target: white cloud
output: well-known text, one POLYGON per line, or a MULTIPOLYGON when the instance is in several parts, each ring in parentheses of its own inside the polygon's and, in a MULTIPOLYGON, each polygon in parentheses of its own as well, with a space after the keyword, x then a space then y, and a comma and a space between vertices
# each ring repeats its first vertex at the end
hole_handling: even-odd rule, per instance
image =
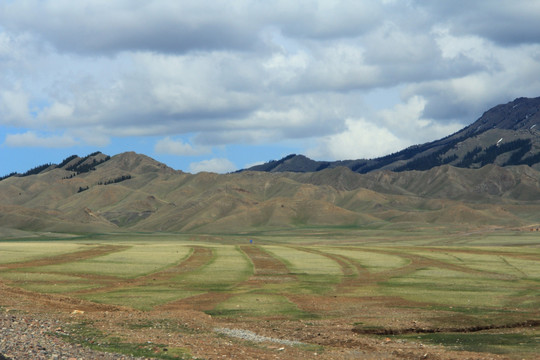
POLYGON ((378 126, 362 118, 356 119, 346 119, 346 130, 338 134, 332 135, 322 139, 317 148, 312 149, 307 152, 308 156, 318 159, 332 160, 357 159, 363 159, 372 158, 387 154, 395 150, 404 146, 407 142, 400 139, 386 128, 378 126))
POLYGON ((181 140, 174 140, 169 137, 165 137, 165 138, 158 140, 154 148, 154 152, 162 154, 167 154, 181 156, 195 156, 209 153, 210 149, 206 147, 200 147, 194 148, 191 144, 182 142, 181 140))
POLYGON ((79 128, 73 129, 68 133, 76 138, 81 140, 82 143, 92 146, 97 147, 103 147, 109 145, 111 141, 110 133, 108 133, 107 129, 102 127, 84 128, 79 128))
POLYGON ((441 124, 422 117, 423 112, 426 102, 423 98, 417 96, 410 98, 405 104, 398 104, 393 108, 380 111, 374 114, 371 120, 364 118, 348 118, 345 123, 346 127, 342 132, 322 138, 316 147, 309 150, 308 155, 318 158, 335 160, 350 159, 365 159, 378 157, 395 152, 411 145, 436 140, 461 129, 464 125, 459 123, 441 124))
POLYGON ((455 0, 451 2, 441 1, 422 2, 422 8, 429 13, 432 18, 440 22, 444 22, 450 26, 451 31, 459 35, 470 34, 478 35, 505 46, 510 46, 518 44, 537 43, 540 36, 540 28, 534 25, 540 14, 540 5, 537 1, 521 0, 499 0, 494 7, 493 1, 487 0, 468 1, 464 0, 455 0))
POLYGON ((540 79, 536 75, 540 70, 540 45, 521 45, 519 49, 498 47, 489 42, 481 42, 485 45, 481 49, 475 48, 469 49, 470 44, 466 45, 467 39, 462 42, 452 38, 452 43, 457 42, 461 48, 457 49, 454 44, 454 52, 465 52, 483 66, 480 70, 471 73, 442 80, 433 80, 409 84, 404 93, 408 96, 420 95, 427 101, 424 116, 435 119, 450 119, 465 123, 469 123, 481 116, 483 112, 498 104, 507 102, 519 97, 536 97, 540 95, 540 79))
POLYGON ((56 102, 50 106, 43 109, 40 115, 45 122, 49 123, 64 122, 69 119, 73 117, 74 111, 73 106, 56 102))
POLYGON ((458 125, 472 122, 491 106, 520 96, 540 96, 540 29, 534 20, 540 16, 539 7, 527 1, 503 1, 497 6, 486 0, 449 2, 401 1, 309 0, 268 2, 251 0, 229 1, 188 0, 179 2, 163 1, 146 2, 90 0, 73 1, 27 0, 0 3, 0 125, 35 135, 47 132, 63 133, 64 145, 74 138, 87 144, 105 145, 114 137, 161 136, 155 147, 156 152, 186 155, 212 152, 215 147, 231 144, 268 144, 285 141, 319 143, 313 152, 321 158, 368 157, 383 155, 402 146, 446 135, 458 125), (385 102, 386 110, 379 112, 380 104, 369 104, 371 93, 391 93, 403 88, 402 99, 385 102), (176 140, 190 134, 193 144, 176 140))
POLYGON ((21 89, 15 89, 13 90, 6 90, 0 91, 0 123, 7 125, 13 125, 20 124, 29 125, 30 120, 29 105, 30 100, 28 94, 21 89))
POLYGON ((28 33, 20 34, 12 34, 4 32, 0 32, 0 63, 6 64, 19 67, 24 66, 29 63, 28 55, 32 50, 33 39, 28 33))
POLYGON ((313 59, 304 73, 298 80, 299 84, 297 86, 302 92, 325 91, 345 91, 357 89, 364 89, 382 84, 381 68, 375 65, 370 64, 366 61, 365 50, 361 42, 344 42, 346 41, 333 44, 325 44, 312 49, 312 55, 313 59))
POLYGON ((486 40, 478 36, 467 35, 459 37, 451 34, 448 28, 440 26, 434 28, 431 34, 435 36, 435 40, 440 49, 443 58, 452 59, 456 58, 460 56, 465 56, 476 61, 481 61, 488 64, 491 57, 491 52, 486 52, 485 49, 489 45, 486 40))
POLYGON ((237 170, 237 166, 229 160, 224 158, 215 158, 208 160, 204 160, 200 162, 195 162, 190 164, 189 168, 189 172, 194 173, 205 172, 226 173, 231 172, 237 170))
POLYGON ((76 145, 79 143, 74 139, 67 135, 57 136, 59 135, 53 135, 47 136, 37 134, 34 132, 30 131, 25 133, 17 134, 7 134, 5 140, 4 145, 10 147, 27 147, 50 148, 60 148, 71 147, 76 145))
POLYGON ((246 13, 248 9, 233 5, 229 2, 215 0, 210 3, 194 0, 187 0, 179 2, 163 1, 146 2, 81 0, 76 3, 68 0, 40 1, 4 2, 0 7, 0 20, 7 29, 32 31, 39 34, 59 49, 81 53, 112 53, 120 51, 145 50, 160 52, 184 52, 191 49, 238 48, 249 46, 253 41, 254 33, 251 29, 246 13), (238 22, 238 16, 244 17, 245 21, 238 22))
POLYGON ((114 53, 126 51, 145 51, 180 54, 195 50, 200 51, 229 49, 240 50, 252 49, 257 46, 259 31, 268 26, 276 26, 289 36, 308 39, 329 39, 354 36, 368 31, 379 23, 386 10, 377 0, 343 0, 338 2, 325 0, 272 1, 242 0, 233 2, 222 0, 188 0, 178 1, 158 0, 150 2, 87 0, 72 1, 66 0, 28 0, 0 4, 0 23, 10 31, 28 31, 38 34, 61 51, 81 53, 114 53))
POLYGON ((436 122, 431 119, 424 117, 424 111, 427 101, 423 98, 419 96, 413 96, 405 103, 399 103, 392 108, 382 110, 377 113, 376 118, 380 124, 405 141, 407 145, 423 143, 423 142, 432 141, 450 134, 464 127, 464 124, 456 123, 440 123, 436 122))

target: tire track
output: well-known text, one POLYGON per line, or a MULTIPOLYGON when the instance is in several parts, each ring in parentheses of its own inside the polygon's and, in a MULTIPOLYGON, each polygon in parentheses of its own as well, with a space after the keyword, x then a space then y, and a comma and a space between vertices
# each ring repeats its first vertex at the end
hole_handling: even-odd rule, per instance
POLYGON ((336 292, 345 293, 355 290, 353 289, 360 284, 362 280, 370 276, 370 273, 363 267, 360 264, 345 256, 327 253, 323 251, 300 247, 296 247, 297 250, 308 252, 326 257, 336 262, 340 267, 343 274, 341 282, 336 287, 336 292))
POLYGON ((499 279, 513 279, 516 277, 509 275, 505 275, 500 273, 488 271, 478 270, 462 265, 458 265, 435 259, 433 259, 419 255, 402 253, 393 251, 373 250, 365 250, 377 253, 394 255, 408 259, 411 262, 407 265, 397 268, 379 272, 371 275, 372 280, 376 282, 386 281, 391 278, 410 274, 423 268, 433 267, 475 275, 483 277, 490 276, 499 279))
POLYGON ((284 263, 267 252, 259 246, 248 245, 239 246, 240 248, 253 264, 254 269, 254 273, 246 283, 256 288, 259 285, 267 283, 279 283, 295 281, 298 280, 296 276, 290 273, 290 271, 284 263))
POLYGON ((157 272, 131 279, 126 279, 105 285, 106 286, 96 289, 87 289, 71 293, 74 295, 103 293, 117 290, 123 288, 130 287, 143 286, 147 284, 155 282, 166 281, 182 273, 193 271, 208 263, 212 258, 212 253, 211 249, 205 247, 195 246, 190 256, 179 264, 157 272))
POLYGON ((429 251, 445 253, 461 253, 465 254, 486 255, 506 256, 526 260, 540 261, 540 256, 536 254, 532 254, 517 252, 503 251, 499 251, 479 249, 440 248, 434 247, 424 247, 420 248, 409 248, 424 251, 429 251))
MULTIPOLYGON (((248 245, 243 245, 238 248, 249 258, 253 265, 254 269, 254 273, 250 278, 235 285, 237 287, 248 286, 254 288, 260 288, 262 285, 270 283, 279 283, 296 281, 296 276, 290 274, 289 270, 282 262, 271 255, 258 246, 248 245)), ((193 296, 186 298, 160 306, 158 310, 167 310, 192 309, 200 311, 209 311, 214 309, 218 304, 227 300, 236 295, 234 292, 224 292, 210 291, 203 294, 193 296)))
POLYGON ((38 267, 50 265, 55 265, 78 261, 84 260, 105 255, 116 252, 122 251, 130 247, 129 246, 115 245, 102 245, 95 248, 57 255, 51 257, 15 263, 5 264, 0 265, 3 270, 9 270, 33 267, 38 267))

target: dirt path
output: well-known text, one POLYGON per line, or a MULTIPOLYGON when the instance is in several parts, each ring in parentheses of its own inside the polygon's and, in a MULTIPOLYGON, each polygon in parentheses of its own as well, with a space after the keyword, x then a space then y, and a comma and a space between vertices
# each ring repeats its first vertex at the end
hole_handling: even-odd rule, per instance
POLYGON ((288 268, 282 262, 265 251, 258 246, 250 245, 243 245, 239 247, 250 259, 254 266, 254 276, 265 275, 286 275, 290 272, 288 268))
POLYGON ((536 254, 531 254, 515 252, 503 251, 497 251, 485 249, 464 249, 454 248, 450 249, 446 248, 428 247, 418 248, 419 251, 429 251, 443 253, 461 253, 468 254, 487 255, 506 256, 526 260, 533 260, 538 261, 540 258, 540 256, 536 254))
MULTIPOLYGON (((172 266, 161 271, 153 273, 143 276, 131 279, 126 279, 118 280, 118 278, 114 278, 114 281, 108 281, 106 285, 97 289, 87 289, 71 293, 74 295, 100 293, 112 291, 127 287, 142 286, 148 283, 158 281, 165 281, 182 273, 193 271, 203 266, 211 260, 213 255, 211 249, 199 246, 195 246, 189 257, 176 266, 172 266)), ((100 277, 93 276, 94 280, 99 280, 100 277)), ((105 277, 100 278, 105 279, 105 277)))
MULTIPOLYGON (((235 287, 249 286, 255 289, 259 288, 268 283, 281 283, 285 282, 296 281, 296 276, 290 274, 289 269, 280 261, 259 247, 251 245, 243 245, 238 248, 247 255, 253 265, 254 271, 253 275, 247 280, 236 284, 235 287)), ((159 309, 163 310, 194 309, 200 311, 206 311, 213 310, 218 304, 227 300, 235 295, 231 292, 219 292, 211 291, 206 293, 183 299, 160 306, 159 309)))
MULTIPOLYGON (((296 277, 289 274, 288 268, 280 261, 269 254, 257 246, 249 245, 245 245, 238 248, 247 255, 253 265, 254 273, 248 280, 236 284, 235 287, 250 286, 248 287, 258 288, 266 283, 279 283, 291 281, 295 281, 296 277)), ((229 299, 235 295, 230 292, 219 292, 211 291, 206 293, 179 300, 160 306, 159 309, 166 310, 192 309, 205 312, 214 309, 216 305, 229 299)))
POLYGON ((38 267, 50 265, 55 265, 67 263, 84 260, 117 252, 127 249, 130 246, 112 245, 101 245, 91 249, 62 254, 50 257, 27 261, 7 264, 2 264, 0 268, 7 269, 17 269, 31 267, 38 267))
MULTIPOLYGON (((432 259, 424 256, 394 251, 363 249, 363 251, 398 256, 409 260, 409 264, 391 269, 372 273, 367 271, 356 261, 345 256, 337 256, 347 260, 356 267, 359 274, 356 278, 345 279, 342 287, 351 286, 358 286, 372 284, 388 280, 394 277, 404 276, 424 268, 433 267, 482 276, 492 276, 499 279, 504 278, 511 279, 515 277, 508 275, 508 276, 500 273, 474 269, 463 265, 458 265, 435 259, 432 259)), ((334 254, 329 254, 321 251, 309 250, 315 252, 333 259, 339 263, 339 261, 334 254)))
MULTIPOLYGON (((24 318, 33 321, 32 314, 54 320, 54 331, 62 332, 72 324, 86 323, 113 337, 120 337, 126 341, 143 344, 166 344, 155 351, 165 352, 164 347, 187 348, 194 357, 209 359, 235 358, 240 359, 317 359, 336 360, 363 359, 432 359, 445 360, 461 358, 474 359, 504 359, 504 356, 458 352, 414 342, 403 342, 363 335, 353 331, 353 324, 361 315, 370 320, 376 317, 401 320, 385 320, 392 331, 413 328, 408 325, 424 310, 419 306, 394 297, 357 297, 347 295, 352 288, 369 285, 431 266, 474 271, 466 268, 414 255, 398 254, 409 259, 411 263, 402 267, 378 273, 370 273, 357 262, 347 257, 313 250, 312 252, 328 257, 340 265, 344 275, 341 283, 336 284, 336 293, 321 294, 288 294, 288 298, 304 310, 318 314, 322 317, 304 320, 280 318, 251 318, 247 317, 227 318, 212 317, 202 313, 235 295, 234 291, 206 293, 166 304, 145 312, 124 307, 99 304, 57 294, 41 294, 7 286, 0 282, 0 306, 27 312, 24 318), (215 329, 247 329, 256 334, 270 338, 305 342, 303 347, 271 343, 257 344, 217 333, 215 329), (83 310, 83 314, 73 315, 72 310, 83 310)), ((127 286, 140 286, 157 281, 166 281, 181 274, 196 271, 210 262, 213 257, 212 248, 194 246, 191 255, 179 264, 155 273, 133 279, 119 280, 104 279, 105 287, 89 291, 94 292, 115 290, 127 286)), ((240 246, 253 263, 254 273, 250 278, 236 286, 256 288, 270 282, 286 281, 296 281, 283 262, 256 246, 240 246)), ((53 258, 12 264, 11 270, 32 266, 41 266, 76 261, 106 254, 124 248, 106 245, 53 258)), ((10 344, 24 346, 27 329, 22 327, 20 333, 11 332, 10 344)), ((51 353, 68 347, 59 342, 51 353)), ((86 358, 98 358, 88 352, 86 358)), ((109 358, 122 359, 121 354, 109 358)), ((78 357, 85 358, 83 351, 78 357)), ((44 341, 52 342, 48 336, 44 341)))
POLYGON ((304 251, 326 257, 336 262, 340 265, 343 276, 342 280, 336 287, 336 291, 340 293, 347 293, 353 291, 357 287, 370 281, 371 274, 357 262, 345 256, 327 253, 322 251, 300 247, 294 247, 298 250, 304 251))
MULTIPOLYGON (((208 292, 203 294, 197 295, 174 301, 155 307, 156 310, 163 311, 171 311, 186 310, 193 309, 199 311, 205 311, 212 310, 218 303, 226 300, 232 296, 233 294, 216 292, 208 292)), ((184 263, 184 266, 179 266, 175 275, 182 273, 195 271, 212 260, 213 256, 213 252, 210 248, 202 247, 196 247, 196 252, 184 263)), ((147 281, 151 279, 152 280, 156 277, 149 276, 147 281)))
POLYGON ((282 261, 276 258, 258 246, 248 245, 240 246, 240 248, 249 258, 253 265, 254 273, 243 285, 248 285, 254 288, 257 288, 265 284, 272 283, 281 283, 297 281, 297 277, 289 272, 290 271, 282 261))
POLYGON ((93 311, 117 311, 123 308, 119 306, 100 304, 59 294, 51 294, 32 292, 20 288, 7 286, 0 281, 0 293, 3 299, 1 305, 8 307, 14 307, 39 311, 50 311, 70 313, 75 310, 81 310, 86 312, 93 311))
POLYGON ((509 276, 499 273, 482 270, 478 270, 465 266, 454 264, 439 260, 429 258, 424 256, 393 251, 365 250, 377 253, 396 255, 407 259, 411 262, 405 266, 374 274, 373 279, 376 281, 383 281, 395 277, 406 275, 424 268, 434 267, 459 272, 476 275, 484 277, 489 276, 500 279, 505 278, 512 279, 515 277, 508 275, 509 276))

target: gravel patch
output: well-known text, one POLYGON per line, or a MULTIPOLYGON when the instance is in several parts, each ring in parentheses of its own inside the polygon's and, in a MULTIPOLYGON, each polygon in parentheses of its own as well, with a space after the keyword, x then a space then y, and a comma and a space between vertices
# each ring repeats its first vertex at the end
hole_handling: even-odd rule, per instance
POLYGON ((60 335, 65 334, 60 321, 47 319, 38 319, 19 314, 5 312, 0 310, 0 360, 22 360, 26 359, 39 360, 74 360, 85 359, 108 360, 138 360, 143 359, 124 355, 100 352, 76 344, 67 343, 54 334, 60 335))
POLYGON ((221 334, 249 341, 256 342, 270 342, 277 343, 290 346, 295 345, 306 345, 303 343, 298 341, 282 339, 274 338, 258 335, 252 331, 239 329, 221 328, 215 328, 214 331, 221 334))

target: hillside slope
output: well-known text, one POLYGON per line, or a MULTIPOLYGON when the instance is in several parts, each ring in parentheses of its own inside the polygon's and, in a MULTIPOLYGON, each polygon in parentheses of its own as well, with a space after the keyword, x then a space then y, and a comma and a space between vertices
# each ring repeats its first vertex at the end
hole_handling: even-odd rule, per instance
POLYGON ((301 155, 293 155, 233 174, 221 175, 209 173, 189 174, 174 170, 144 155, 128 152, 111 157, 98 152, 82 157, 74 155, 57 164, 45 164, 22 174, 12 174, 0 179, 0 234, 18 234, 22 231, 87 232, 120 231, 167 231, 221 233, 235 233, 306 227, 390 228, 438 227, 455 228, 472 228, 488 226, 523 227, 540 223, 540 98, 533 99, 519 98, 510 103, 497 106, 486 112, 473 124, 443 139, 412 147, 378 159, 329 162, 314 161, 301 155))
POLYGON ((244 172, 222 175, 210 173, 189 174, 174 170, 146 156, 133 153, 124 153, 111 157, 99 156, 107 160, 95 165, 92 170, 78 173, 63 167, 52 167, 37 174, 20 177, 14 176, 0 181, 0 228, 4 229, 3 233, 16 233, 15 230, 69 232, 140 231, 169 231, 211 233, 236 233, 307 227, 392 228, 426 227, 473 228, 488 226, 521 227, 540 223, 540 172, 528 166, 502 167, 491 165, 476 169, 462 169, 446 165, 426 171, 391 172, 385 171, 358 174, 345 167, 334 168, 312 173, 291 173, 244 172))
POLYGON ((509 103, 497 106, 487 111, 475 122, 456 133, 439 140, 419 145, 415 145, 401 151, 380 158, 338 161, 314 161, 302 155, 290 155, 280 160, 269 162, 246 169, 252 171, 279 172, 313 172, 344 166, 357 173, 367 173, 377 170, 390 170, 398 172, 412 170, 428 170, 434 167, 448 164, 456 167, 467 168, 478 168, 490 164, 502 166, 519 165, 528 165, 540 170, 540 97, 531 99, 527 98, 519 98, 509 103))

